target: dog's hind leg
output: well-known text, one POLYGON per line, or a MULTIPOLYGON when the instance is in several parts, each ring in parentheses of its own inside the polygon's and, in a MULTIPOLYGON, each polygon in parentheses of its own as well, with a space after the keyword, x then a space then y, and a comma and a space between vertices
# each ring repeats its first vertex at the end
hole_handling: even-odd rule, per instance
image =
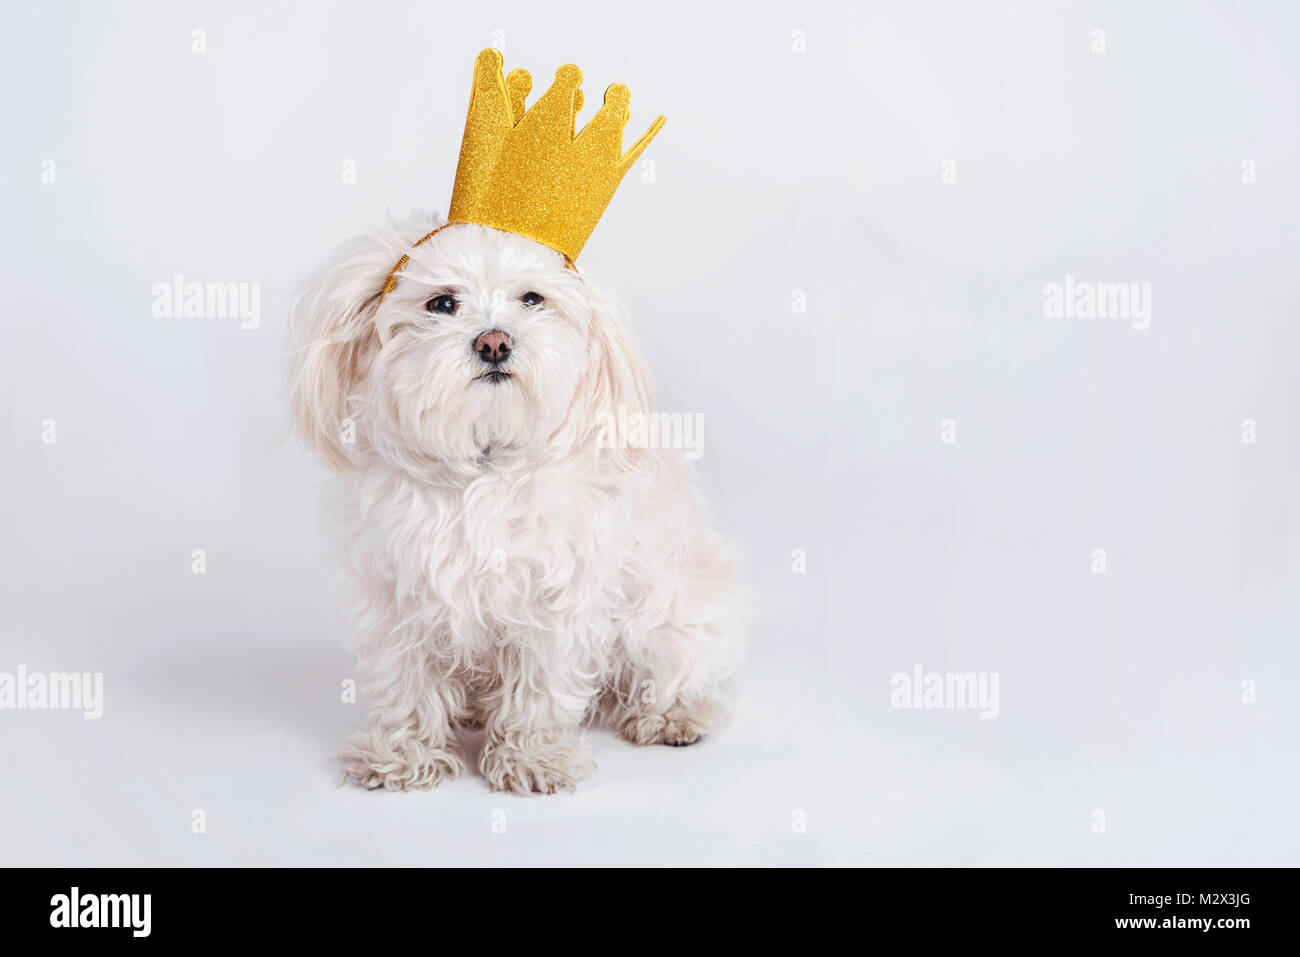
POLYGON ((691 745, 705 735, 720 731, 730 719, 734 680, 746 639, 747 625, 743 593, 735 583, 730 562, 723 554, 709 551, 679 575, 670 618, 639 631, 637 618, 629 619, 614 650, 608 686, 599 703, 602 720, 627 740, 639 745, 660 743, 676 746, 691 745))

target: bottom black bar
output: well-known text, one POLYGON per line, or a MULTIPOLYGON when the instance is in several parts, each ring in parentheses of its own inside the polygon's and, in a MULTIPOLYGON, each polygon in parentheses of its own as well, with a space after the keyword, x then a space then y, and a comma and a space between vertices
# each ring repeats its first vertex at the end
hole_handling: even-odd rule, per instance
POLYGON ((590 941, 594 923, 607 918, 625 934, 681 935, 676 942, 698 944, 699 930, 674 930, 673 914, 683 914, 710 936, 792 929, 803 933, 843 928, 860 940, 864 934, 901 935, 930 945, 948 940, 1019 941, 1130 940, 1141 946, 1212 940, 1221 945, 1287 936, 1293 869, 1060 869, 689 871, 627 870, 592 876, 397 869, 10 869, 0 908, 6 943, 28 940, 51 943, 74 935, 82 947, 128 941, 136 944, 284 942, 377 947, 391 933, 425 934, 430 922, 468 918, 465 926, 563 947, 563 935, 590 941))

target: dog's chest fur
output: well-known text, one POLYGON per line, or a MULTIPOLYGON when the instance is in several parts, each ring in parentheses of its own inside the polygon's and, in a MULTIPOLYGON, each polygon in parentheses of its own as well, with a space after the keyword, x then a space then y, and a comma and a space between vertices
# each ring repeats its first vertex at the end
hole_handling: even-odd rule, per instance
POLYGON ((351 563, 371 588, 395 589, 398 606, 460 646, 486 642, 513 628, 560 632, 603 630, 618 597, 620 557, 627 525, 626 502, 613 488, 599 485, 560 468, 511 471, 486 466, 482 473, 459 482, 424 484, 387 470, 364 474, 354 486, 358 532, 351 563))

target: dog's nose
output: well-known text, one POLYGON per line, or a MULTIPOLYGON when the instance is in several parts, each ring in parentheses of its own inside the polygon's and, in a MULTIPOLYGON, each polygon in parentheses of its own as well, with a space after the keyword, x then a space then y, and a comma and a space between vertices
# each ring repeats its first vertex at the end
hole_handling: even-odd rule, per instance
POLYGON ((494 330, 480 335, 475 342, 474 349, 483 361, 493 365, 501 363, 509 356, 511 348, 511 341, 508 335, 503 332, 494 330))

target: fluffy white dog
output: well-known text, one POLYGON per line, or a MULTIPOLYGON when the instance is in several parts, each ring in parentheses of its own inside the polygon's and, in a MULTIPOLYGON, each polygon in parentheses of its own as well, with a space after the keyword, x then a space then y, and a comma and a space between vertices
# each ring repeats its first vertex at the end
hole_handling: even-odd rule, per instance
POLYGON ((580 728, 598 719, 635 744, 687 745, 724 725, 745 638, 744 603, 728 545, 714 533, 678 453, 610 442, 610 423, 653 412, 652 377, 613 300, 558 252, 518 235, 483 226, 456 224, 428 237, 430 217, 417 218, 351 245, 295 303, 291 357, 293 414, 303 437, 342 478, 339 530, 360 595, 361 661, 369 692, 369 727, 348 738, 342 755, 346 776, 370 788, 428 788, 465 770, 456 730, 471 725, 486 729, 479 769, 496 790, 551 793, 572 786, 595 767, 580 728), (409 257, 393 290, 382 296, 385 280, 403 255, 409 257))

